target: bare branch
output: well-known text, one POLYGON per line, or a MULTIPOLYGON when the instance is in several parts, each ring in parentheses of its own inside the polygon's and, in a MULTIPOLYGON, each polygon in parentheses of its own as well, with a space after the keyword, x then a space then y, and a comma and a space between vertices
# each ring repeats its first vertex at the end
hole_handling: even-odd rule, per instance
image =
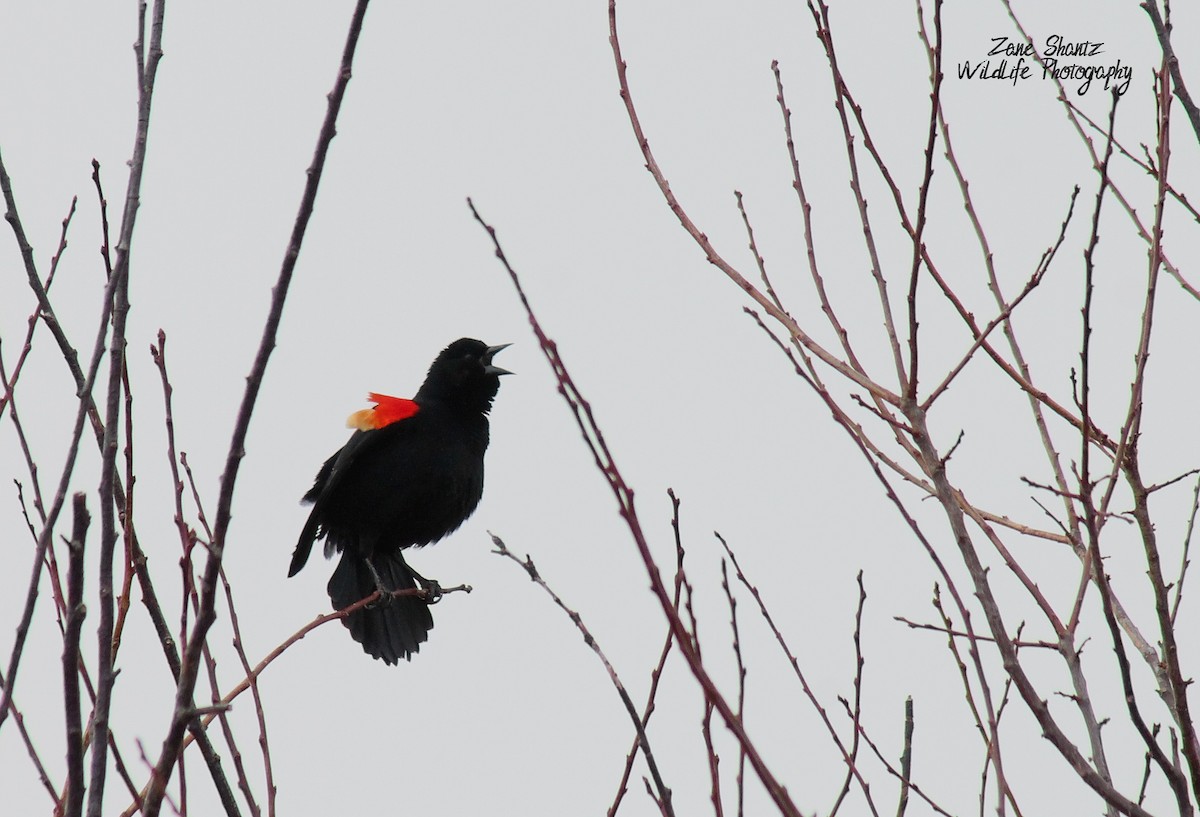
POLYGON ((1190 513, 1181 551, 1181 562, 1178 577, 1174 583, 1175 599, 1171 606, 1170 620, 1174 626, 1182 599, 1183 589, 1188 567, 1190 563, 1190 546, 1194 533, 1197 516, 1200 511, 1200 479, 1198 479, 1194 489, 1190 513))
MULTIPOLYGON (((651 673, 650 686, 640 719, 642 731, 648 726, 650 718, 654 710, 659 683, 674 641, 673 630, 668 625, 663 647, 656 665, 651 673)), ((679 611, 684 575, 683 569, 684 553, 679 525, 679 512, 680 502, 672 489, 667 490, 672 503, 672 527, 675 535, 676 553, 676 568, 672 603, 675 609, 679 611)), ((640 736, 635 729, 633 744, 627 755, 623 772, 614 800, 607 813, 607 817, 615 817, 624 796, 635 759, 641 746, 640 736)))
MULTIPOLYGON (((741 639, 737 616, 737 601, 729 581, 726 560, 721 560, 722 588, 726 596, 730 612, 730 621, 733 640, 732 644, 738 672, 738 692, 737 713, 739 718, 745 720, 745 700, 747 671, 744 661, 741 646, 741 639)), ((736 775, 737 797, 737 817, 744 817, 744 786, 745 752, 740 749, 738 767, 736 775)))
POLYGON ((829 813, 830 817, 834 817, 849 792, 853 777, 853 770, 857 768, 860 739, 860 729, 862 718, 862 676, 864 664, 861 641, 862 617, 867 596, 863 582, 863 572, 860 568, 857 575, 859 594, 858 604, 856 609, 853 639, 855 651, 854 700, 850 713, 854 733, 851 744, 850 755, 851 760, 841 789, 829 813))
MULTIPOLYGON (((496 255, 509 275, 528 317, 540 347, 554 373, 561 394, 567 403, 598 468, 605 477, 618 504, 620 514, 630 531, 651 581, 651 587, 671 626, 676 640, 691 671, 703 691, 747 754, 747 758, 772 800, 784 815, 798 817, 800 812, 783 786, 769 769, 730 704, 718 690, 702 663, 688 632, 672 602, 643 532, 634 505, 634 492, 625 482, 609 450, 589 404, 575 385, 557 350, 556 344, 544 334, 515 272, 509 264, 492 227, 484 222, 469 198, 468 204, 475 218, 492 240, 496 255)), ((615 7, 610 3, 610 26, 615 26, 615 7)))
MULTIPOLYGON (((819 716, 854 780, 858 783, 870 812, 878 817, 878 813, 871 794, 869 785, 861 773, 856 762, 856 757, 846 745, 833 725, 825 709, 816 697, 800 665, 799 661, 776 624, 757 587, 750 582, 743 572, 735 555, 724 538, 718 533, 714 532, 734 567, 738 579, 755 600, 761 615, 787 659, 801 685, 802 689, 819 716)), ((841 800, 844 795, 839 794, 837 801, 841 800)), ((856 667, 856 674, 862 670, 856 667)), ((857 748, 856 740, 852 748, 857 748)), ((835 801, 834 811, 838 807, 835 801)))
POLYGON ((0 702, 0 727, 7 717, 25 642, 35 606, 43 565, 57 519, 62 509, 75 464, 84 422, 91 404, 90 396, 104 350, 114 292, 120 277, 114 275, 104 292, 98 332, 80 394, 79 405, 58 487, 38 539, 29 586, 5 676, 5 686, 0 702))
MULTIPOLYGON (((707 260, 719 269, 744 291, 812 353, 835 370, 886 402, 898 404, 900 397, 846 364, 815 341, 789 316, 780 310, 773 302, 721 256, 712 245, 707 236, 695 225, 673 193, 667 180, 650 150, 649 143, 642 129, 632 98, 627 76, 627 65, 622 58, 616 23, 616 0, 609 0, 610 43, 615 60, 620 90, 635 137, 646 161, 646 166, 658 185, 668 205, 688 233, 704 252, 707 260)), ((895 345, 898 366, 899 362, 898 345, 895 345)))
POLYGON ((642 719, 617 672, 584 622, 581 615, 566 604, 560 596, 544 580, 528 555, 522 560, 508 548, 500 537, 488 531, 495 548, 493 552, 518 564, 526 571, 532 581, 539 586, 568 617, 583 637, 584 642, 598 657, 605 669, 635 727, 641 749, 654 782, 657 800, 662 806, 665 814, 673 816, 671 790, 663 781, 646 733, 642 719))
MULTIPOLYGON (((214 527, 214 535, 201 583, 201 608, 194 625, 182 662, 171 725, 163 744, 143 809, 144 817, 157 817, 175 758, 181 748, 184 730, 191 719, 192 698, 204 641, 214 620, 218 577, 231 518, 232 499, 250 421, 268 362, 273 349, 289 287, 315 201, 329 146, 336 132, 335 125, 350 77, 354 55, 369 0, 357 0, 334 88, 328 97, 328 106, 290 240, 273 294, 260 345, 249 375, 243 399, 239 409, 222 478, 214 527)), ((151 57, 156 53, 152 44, 151 57)))
POLYGON ((1171 74, 1175 94, 1183 105, 1198 141, 1200 141, 1200 110, 1192 99, 1183 78, 1178 59, 1172 46, 1170 37, 1172 28, 1169 22, 1165 22, 1158 8, 1157 0, 1147 0, 1140 5, 1150 18, 1162 50, 1164 61, 1171 74))
POLYGON ((74 522, 72 536, 68 543, 69 553, 67 616, 63 658, 64 710, 66 723, 67 757, 67 794, 64 810, 65 817, 78 817, 82 812, 86 784, 84 774, 84 747, 79 690, 79 654, 81 630, 86 611, 83 601, 84 581, 84 545, 90 518, 86 508, 85 495, 77 492, 73 499, 74 522))
POLYGON ((901 756, 901 788, 897 810, 897 817, 904 817, 908 802, 911 785, 912 767, 912 742, 914 730, 914 718, 913 697, 908 695, 905 702, 905 711, 903 749, 901 756))
MULTIPOLYGON (((12 397, 12 393, 23 369, 24 364, 32 347, 32 343, 40 314, 40 309, 36 309, 28 318, 26 335, 16 362, 13 366, 11 377, 0 383, 3 388, 3 393, 0 397, 0 419, 3 418, 4 411, 12 397)), ((62 229, 57 250, 51 260, 51 266, 44 285, 44 291, 48 293, 56 273, 58 264, 67 246, 67 235, 70 224, 76 211, 77 197, 73 197, 67 216, 62 220, 62 229)), ((11 184, 6 182, 7 196, 11 196, 11 184)), ((0 172, 3 172, 3 166, 0 162, 0 172)))
POLYGON ((941 0, 934 0, 934 24, 935 40, 933 52, 930 99, 931 103, 922 182, 919 189, 916 222, 912 237, 913 248, 908 295, 909 329, 909 365, 906 398, 916 400, 918 392, 918 363, 919 359, 918 330, 919 325, 917 295, 924 248, 924 234, 927 221, 927 208, 933 172, 934 150, 938 133, 938 121, 941 108, 940 97, 943 75, 941 68, 942 51, 941 0))
MULTIPOLYGON (((118 247, 117 264, 109 279, 118 282, 113 297, 107 397, 105 408, 105 430, 101 453, 99 496, 101 531, 99 567, 99 621, 97 626, 98 662, 97 696, 92 715, 92 727, 95 737, 91 761, 91 784, 87 811, 88 817, 100 817, 107 771, 110 703, 116 676, 113 659, 114 609, 113 565, 117 536, 114 494, 122 386, 122 373, 125 367, 125 329, 128 310, 129 246, 132 236, 142 169, 145 158, 145 131, 142 125, 148 126, 149 98, 153 81, 151 77, 150 85, 143 88, 143 99, 139 109, 139 127, 126 202, 125 218, 118 247)), ((99 165, 93 161, 93 177, 100 192, 99 165)), ((133 485, 127 485, 127 499, 132 493, 133 485)))

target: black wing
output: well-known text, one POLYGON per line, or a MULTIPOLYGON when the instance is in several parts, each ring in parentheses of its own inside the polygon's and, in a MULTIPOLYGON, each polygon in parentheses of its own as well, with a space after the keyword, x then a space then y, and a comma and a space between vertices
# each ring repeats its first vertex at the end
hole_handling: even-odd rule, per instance
POLYGON ((288 577, 294 576, 304 567, 310 555, 314 541, 318 538, 323 499, 328 496, 336 486, 342 482, 350 466, 364 450, 369 450, 380 436, 378 430, 356 431, 344 446, 324 463, 318 473, 311 489, 304 496, 301 502, 314 504, 312 510, 300 535, 290 563, 288 577))

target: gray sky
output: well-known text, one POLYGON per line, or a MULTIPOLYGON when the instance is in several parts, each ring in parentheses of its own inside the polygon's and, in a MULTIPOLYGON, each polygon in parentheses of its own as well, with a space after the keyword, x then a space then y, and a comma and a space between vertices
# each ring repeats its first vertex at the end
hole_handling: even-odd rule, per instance
MULTIPOLYGON (((489 529, 535 559, 544 577, 579 611, 640 703, 665 632, 642 565, 561 399, 509 283, 464 201, 469 195, 497 231, 543 322, 594 408, 664 566, 673 560, 668 486, 678 493, 705 653, 728 691, 735 679, 714 528, 734 546, 843 736, 850 732, 836 695, 851 696, 857 570, 866 583, 864 721, 890 759, 898 756, 904 697, 916 699, 916 780, 953 813, 975 813, 983 755, 943 636, 907 630, 893 616, 932 621, 934 570, 846 436, 742 309, 747 301, 682 231, 646 171, 619 97, 603 2, 516 4, 373 4, 246 449, 225 560, 251 662, 327 608, 325 562, 288 581, 285 567, 306 512, 297 504, 321 462, 347 438, 344 420, 372 391, 411 396, 437 350, 463 334, 513 346, 494 411, 484 503, 459 533, 411 558, 422 574, 476 588, 438 604, 430 640, 411 664, 391 668, 367 658, 336 623, 291 648, 261 679, 281 814, 356 814, 383 807, 444 814, 597 814, 609 806, 633 732, 603 670, 569 622, 515 565, 490 554, 489 529)), ((341 52, 352 3, 215 3, 170 5, 131 269, 130 366, 135 399, 138 527, 169 616, 178 616, 179 579, 158 375, 146 351, 160 326, 167 332, 178 447, 187 452, 211 516, 232 426, 341 52)), ((689 214, 733 264, 755 273, 732 191, 740 190, 784 304, 825 343, 834 343, 812 291, 770 62, 780 60, 825 280, 869 368, 894 389, 823 53, 803 3, 622 2, 618 19, 633 93, 653 150, 689 214)), ((43 274, 72 196, 80 199, 52 299, 77 346, 91 346, 104 277, 90 159, 100 160, 112 220, 118 220, 135 122, 134 3, 0 4, 0 146, 43 274)), ((1000 2, 946 4, 943 104, 1005 287, 1016 293, 1057 234, 1074 184, 1083 189, 1061 258, 1018 319, 1042 382, 1067 403, 1078 352, 1081 255, 1098 179, 1040 68, 1018 83, 959 79, 958 64, 986 59, 994 38, 1016 34, 1000 2)), ((834 2, 832 18, 843 70, 910 207, 916 198, 928 119, 928 68, 910 3, 834 2)), ((1019 477, 1048 480, 1024 399, 978 360, 946 396, 935 424, 944 451, 967 430, 953 463, 981 503, 1037 525, 1048 524, 1019 477)), ((745 593, 738 605, 749 673, 747 727, 804 811, 827 812, 845 769, 745 593)), ((1135 2, 1018 2, 1016 11, 1039 47, 1052 35, 1104 44, 1090 64, 1133 68, 1118 117, 1119 138, 1131 149, 1154 142, 1151 72, 1160 59, 1149 22, 1135 2)), ((1195 303, 1164 277, 1145 454, 1156 483, 1197 465, 1194 408, 1195 303)), ((1102 417, 1116 427, 1126 402, 1147 250, 1110 200, 1099 254, 1096 356, 1109 364, 1096 386, 1102 417)), ((174 691, 136 600, 121 657, 112 719, 127 762, 144 777, 134 740, 156 757, 174 691)), ((700 696, 679 660, 668 667, 650 735, 681 814, 707 808, 700 696)), ((58 785, 62 783, 60 641, 45 583, 15 698, 58 785)), ((73 412, 73 385, 43 329, 17 394, 47 492, 56 481, 73 412)), ((928 238, 947 277, 982 321, 994 315, 976 243, 939 143, 928 238)), ((1100 808, 1013 702, 1011 769, 1027 814, 1097 813, 1100 808)), ((0 655, 7 657, 29 574, 30 547, 10 480, 29 480, 8 422, 0 437, 3 568, 0 572, 0 655)), ((10 366, 34 303, 8 227, 0 238, 0 337, 10 366)), ((860 155, 894 305, 901 309, 911 251, 885 189, 860 155)), ((11 724, 0 733, 1 792, 11 814, 47 811, 48 802, 11 724)), ((958 319, 925 283, 928 384, 970 346, 958 319)), ((1041 555, 1019 543, 1059 605, 1070 605, 1078 564, 1060 548, 1041 555)), ((1181 190, 1196 190, 1196 141, 1177 108, 1172 176, 1181 190)), ((1194 228, 1176 207, 1167 223, 1173 261, 1196 281, 1194 228)), ((243 697, 233 712, 251 779, 262 789, 253 705, 243 697)), ((1199 83, 1197 10, 1176 4, 1177 50, 1199 83)), ((1180 542, 1191 492, 1184 486, 1163 498, 1163 539, 1180 542)), ((1124 161, 1118 171, 1143 219, 1151 217, 1153 181, 1124 161)), ((214 813, 204 764, 189 754, 187 775, 194 813, 214 813)), ((223 610, 214 632, 226 688, 241 679, 223 610)), ((1136 791, 1142 749, 1114 738, 1121 787, 1136 791)), ((1065 86, 1088 116, 1103 120, 1110 100, 1098 81, 1083 95, 1076 79, 1065 86)), ((1130 603, 1145 603, 1138 564, 1115 532, 1112 572, 1128 562, 1130 603)), ((948 555, 953 545, 936 508, 906 498, 948 555)), ((637 768, 622 814, 653 814, 637 768)), ((86 438, 78 486, 91 491, 98 457, 86 438)), ((873 786, 890 811, 895 784, 871 761, 873 786)), ((716 729, 730 790, 737 749, 716 729)), ((1046 696, 1065 688, 1057 668, 1041 678, 1046 696)), ((115 779, 106 804, 116 814, 128 803, 115 779)), ((1120 707, 1115 689, 1101 685, 1102 710, 1120 707)), ((1103 663, 1112 647, 1106 636, 1088 648, 1103 663)), ((1032 614, 1014 601, 1011 625, 1032 614)), ((857 792, 844 813, 865 813, 857 792)))

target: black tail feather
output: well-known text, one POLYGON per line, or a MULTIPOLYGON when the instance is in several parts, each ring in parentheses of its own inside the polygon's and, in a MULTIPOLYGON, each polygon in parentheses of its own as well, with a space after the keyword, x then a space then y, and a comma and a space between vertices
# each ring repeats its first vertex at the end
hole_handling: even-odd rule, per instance
POLYGON ((317 536, 319 524, 315 507, 307 520, 300 535, 290 563, 288 577, 293 577, 304 567, 310 555, 313 544, 317 536))
MULTIPOLYGON (((428 638, 428 632, 434 627, 428 603, 416 596, 401 596, 357 611, 343 619, 353 638, 363 646, 364 651, 388 664, 396 664, 400 658, 410 660, 428 638)), ((368 596, 377 589, 369 567, 362 557, 348 551, 343 553, 327 587, 334 609, 342 609, 368 596)), ((419 585, 400 555, 376 557, 373 562, 385 586, 392 590, 415 588, 419 585)))

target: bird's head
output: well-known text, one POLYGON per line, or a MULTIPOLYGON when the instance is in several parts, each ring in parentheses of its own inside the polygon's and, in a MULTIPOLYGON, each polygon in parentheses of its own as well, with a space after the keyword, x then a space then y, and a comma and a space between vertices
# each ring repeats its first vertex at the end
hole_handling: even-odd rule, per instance
POLYGON ((450 344, 437 357, 431 366, 425 381, 415 398, 419 404, 424 400, 436 400, 444 404, 460 407, 466 410, 485 412, 489 410, 499 387, 499 377, 512 373, 492 363, 493 357, 510 344, 490 346, 476 339, 462 338, 450 344))

